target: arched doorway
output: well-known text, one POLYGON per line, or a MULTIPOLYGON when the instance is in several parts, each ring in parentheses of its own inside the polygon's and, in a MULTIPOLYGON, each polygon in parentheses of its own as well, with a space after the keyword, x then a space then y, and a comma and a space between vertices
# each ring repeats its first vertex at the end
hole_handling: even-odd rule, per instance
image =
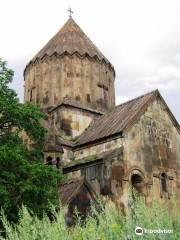
POLYGON ((130 183, 130 196, 128 204, 131 215, 134 216, 136 207, 136 203, 137 203, 142 200, 144 201, 146 196, 145 195, 145 180, 143 174, 138 170, 133 170, 131 173, 129 181, 130 183))
POLYGON ((131 183, 133 188, 139 193, 143 193, 144 183, 142 176, 136 173, 134 173, 133 175, 132 173, 131 179, 131 183))
POLYGON ((131 186, 132 190, 132 198, 134 199, 139 196, 145 196, 145 182, 144 177, 140 171, 138 170, 133 170, 131 174, 130 181, 131 186))

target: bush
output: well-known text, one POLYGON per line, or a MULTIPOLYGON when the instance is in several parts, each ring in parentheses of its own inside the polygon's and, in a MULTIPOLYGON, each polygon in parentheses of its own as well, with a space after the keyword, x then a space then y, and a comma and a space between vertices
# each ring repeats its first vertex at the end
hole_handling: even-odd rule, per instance
POLYGON ((67 228, 64 218, 64 209, 54 215, 56 215, 55 221, 51 222, 46 215, 41 220, 29 213, 24 206, 21 210, 20 222, 16 225, 10 225, 4 216, 3 221, 7 234, 7 239, 12 240, 36 240, 34 239, 43 240, 108 240, 114 240, 127 239, 131 240, 138 239, 148 239, 155 240, 161 239, 176 240, 180 240, 180 215, 177 210, 175 204, 171 211, 171 215, 169 215, 166 205, 162 206, 158 202, 154 201, 151 208, 147 208, 143 200, 144 199, 137 199, 130 212, 126 217, 111 203, 106 204, 101 213, 99 213, 92 207, 93 214, 86 219, 85 223, 82 224, 81 220, 78 218, 75 226, 71 228, 67 228), (160 234, 156 233, 145 233, 141 236, 135 235, 135 229, 138 225, 144 229, 151 229, 155 230, 160 229, 167 229, 172 230, 173 233, 160 234))

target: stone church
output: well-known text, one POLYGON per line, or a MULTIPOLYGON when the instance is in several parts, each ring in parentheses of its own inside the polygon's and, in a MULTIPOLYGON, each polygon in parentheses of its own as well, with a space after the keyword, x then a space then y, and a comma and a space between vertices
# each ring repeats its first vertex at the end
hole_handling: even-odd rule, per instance
POLYGON ((48 137, 44 149, 45 163, 61 169, 66 177, 60 189, 61 198, 63 202, 71 205, 69 211, 72 212, 75 205, 82 211, 86 211, 90 201, 100 194, 105 198, 113 201, 124 208, 128 207, 129 191, 130 186, 144 195, 147 203, 151 203, 153 196, 159 197, 159 201, 166 201, 171 202, 172 196, 175 193, 180 204, 180 126, 158 90, 152 91, 122 104, 115 106, 115 69, 109 61, 87 36, 70 16, 66 23, 57 33, 39 52, 27 65, 24 71, 25 89, 24 100, 36 103, 48 114, 48 120, 44 123, 48 130, 48 137))

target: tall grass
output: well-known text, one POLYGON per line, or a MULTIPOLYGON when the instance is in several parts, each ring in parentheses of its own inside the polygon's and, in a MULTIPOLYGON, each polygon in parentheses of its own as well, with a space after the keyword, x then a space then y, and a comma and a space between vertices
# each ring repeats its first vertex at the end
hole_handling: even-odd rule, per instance
POLYGON ((54 221, 50 221, 48 217, 44 216, 41 220, 36 217, 31 215, 25 207, 22 208, 20 212, 20 222, 16 225, 12 225, 7 221, 5 216, 1 217, 7 234, 6 238, 1 237, 0 239, 17 240, 121 240, 148 239, 155 240, 161 239, 176 240, 180 240, 180 215, 175 205, 171 210, 170 216, 166 206, 167 205, 162 206, 157 202, 155 200, 150 208, 147 207, 142 199, 139 199, 132 205, 130 213, 125 216, 117 208, 114 204, 110 203, 106 204, 102 211, 99 214, 96 209, 92 207, 92 214, 82 223, 79 217, 76 223, 72 228, 67 227, 64 218, 64 208, 58 214, 57 212, 54 221), (157 230, 160 229, 172 230, 172 233, 145 233, 141 236, 135 235, 135 229, 137 226, 147 229, 157 230))

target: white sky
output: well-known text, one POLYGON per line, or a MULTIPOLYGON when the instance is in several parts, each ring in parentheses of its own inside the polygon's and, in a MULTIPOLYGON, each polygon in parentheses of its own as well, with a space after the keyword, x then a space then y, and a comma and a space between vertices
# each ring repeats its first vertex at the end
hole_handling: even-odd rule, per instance
POLYGON ((71 7, 74 12, 73 18, 110 61, 115 66, 116 74, 116 89, 117 103, 127 100, 136 96, 158 88, 178 120, 180 120, 180 15, 180 0, 88 0, 8 0, 0 0, 0 57, 7 60, 10 66, 15 72, 14 80, 12 86, 19 94, 20 99, 23 99, 23 69, 27 63, 46 43, 62 26, 68 18, 67 8, 71 7))

